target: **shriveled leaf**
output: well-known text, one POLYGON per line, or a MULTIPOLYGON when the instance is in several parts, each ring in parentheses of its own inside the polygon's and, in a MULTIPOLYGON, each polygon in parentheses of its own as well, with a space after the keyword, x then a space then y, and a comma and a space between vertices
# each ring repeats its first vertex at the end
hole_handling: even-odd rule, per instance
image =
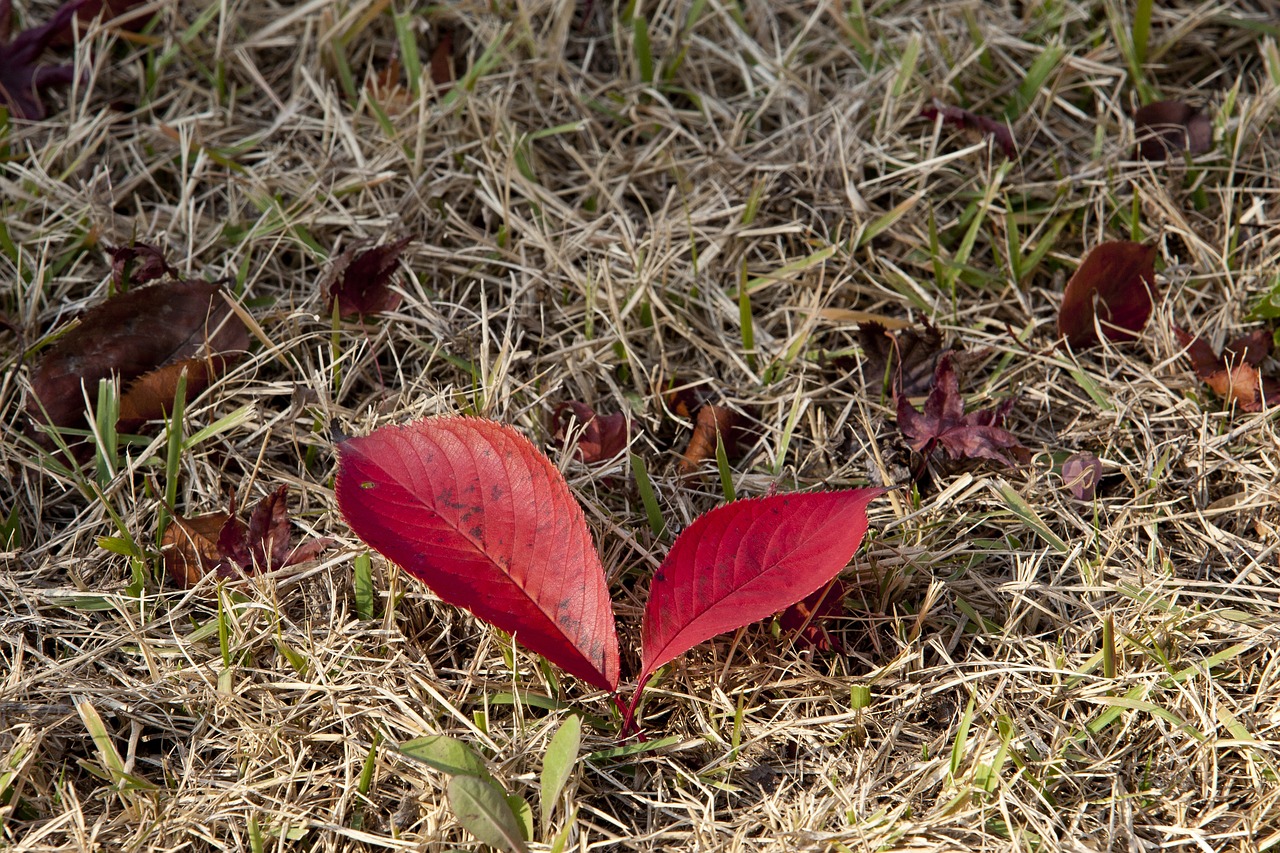
POLYGON ((581 428, 576 445, 576 452, 579 459, 588 464, 613 459, 627 448, 631 434, 631 424, 626 414, 599 415, 589 405, 574 401, 557 404, 550 423, 553 444, 563 446, 571 432, 581 428), (573 426, 575 419, 579 427, 573 426))
POLYGON ((348 248, 335 259, 323 279, 322 287, 329 295, 328 307, 331 314, 335 301, 343 318, 391 311, 398 307, 402 296, 390 288, 401 255, 412 239, 406 236, 400 240, 372 248, 365 248, 371 241, 359 241, 348 248))
POLYGON ((505 794, 495 783, 475 776, 459 775, 448 781, 447 798, 458 822, 483 843, 507 853, 523 853, 527 850, 518 818, 512 811, 505 794))
POLYGON ((590 684, 612 692, 619 679, 618 646, 611 603, 603 569, 582 512, 556 467, 524 437, 506 425, 479 419, 446 417, 381 428, 362 438, 351 438, 339 444, 340 460, 335 491, 342 514, 361 539, 430 587, 442 600, 464 608, 515 637, 516 641, 590 684))
POLYGON ((1179 100, 1167 100, 1148 104, 1135 111, 1134 118, 1138 157, 1143 159, 1163 160, 1184 150, 1194 154, 1204 153, 1212 149, 1212 122, 1206 114, 1179 100))
POLYGON ((569 779, 577 762, 581 744, 581 718, 575 714, 566 718, 548 744, 544 757, 540 781, 540 812, 544 829, 544 833, 561 792, 569 779))
POLYGON ((788 607, 779 617, 780 626, 785 631, 796 634, 799 642, 810 647, 824 651, 832 649, 836 644, 826 627, 826 623, 842 615, 844 600, 849 592, 849 586, 838 578, 800 601, 788 607))
POLYGON ((966 414, 964 400, 959 391, 958 381, 949 352, 939 359, 935 372, 934 384, 921 413, 917 412, 906 394, 897 394, 896 406, 899 428, 912 448, 926 458, 936 449, 941 448, 953 459, 991 459, 1012 466, 1026 458, 1028 452, 1015 437, 1001 426, 1013 402, 1012 398, 995 408, 966 414))
MULTIPOLYGON (((200 358, 218 372, 248 348, 248 332, 224 298, 225 291, 218 285, 200 280, 163 283, 131 291, 108 300, 86 311, 75 328, 64 334, 33 369, 28 409, 34 421, 64 428, 84 425, 85 409, 82 387, 95 388, 101 379, 118 375, 126 388, 141 377, 167 365, 200 358), (42 406, 49 418, 40 413, 42 406)), ((163 406, 172 405, 174 392, 171 387, 163 406)))
POLYGON ((887 491, 880 487, 827 492, 786 494, 736 501, 699 516, 678 537, 652 580, 642 624, 642 668, 638 683, 642 687, 656 669, 705 640, 776 613, 805 598, 830 581, 850 561, 862 541, 868 526, 866 508, 870 501, 887 491))
POLYGON ((230 516, 223 511, 210 514, 187 518, 176 515, 161 535, 161 551, 166 571, 180 587, 194 586, 206 574, 215 570, 222 558, 217 546, 218 535, 230 516))
POLYGON ((57 86, 66 86, 75 80, 74 64, 42 65, 38 64, 42 54, 59 36, 70 31, 71 22, 86 0, 70 0, 59 7, 47 23, 21 31, 10 42, 8 38, 12 13, 11 0, 0 0, 0 18, 4 23, 4 38, 0 45, 0 100, 7 104, 12 115, 17 118, 39 120, 47 115, 40 93, 57 86))
POLYGON ((931 385, 936 364, 942 352, 943 337, 940 331, 926 320, 921 327, 909 327, 892 333, 878 322, 860 323, 857 333, 858 341, 863 352, 862 372, 865 380, 880 390, 886 380, 891 384, 897 376, 908 395, 924 394, 931 385))
POLYGON ((966 132, 978 138, 990 136, 1008 158, 1016 157, 1016 144, 1009 126, 1005 123, 958 107, 950 106, 936 100, 933 105, 924 108, 921 113, 921 117, 932 121, 941 116, 944 123, 966 132))
POLYGON ((1263 407, 1280 404, 1280 382, 1270 377, 1263 377, 1257 368, 1270 352, 1272 344, 1272 336, 1268 329, 1259 329, 1235 339, 1218 355, 1209 343, 1175 326, 1173 331, 1191 362, 1196 375, 1230 406, 1234 402, 1243 412, 1260 412, 1263 407))
POLYGON ((401 752, 430 766, 435 769, 451 775, 466 775, 489 779, 490 775, 483 759, 465 742, 445 735, 434 735, 414 739, 400 744, 399 748, 401 752))
POLYGON ((162 534, 162 549, 166 570, 180 586, 191 586, 206 574, 216 573, 224 577, 238 577, 244 572, 273 571, 313 559, 333 543, 329 538, 313 539, 294 546, 286 502, 287 486, 281 486, 261 500, 252 513, 248 525, 237 516, 234 494, 231 499, 229 511, 188 518, 176 516, 162 534))
POLYGON ((743 418, 738 412, 725 406, 711 403, 706 403, 698 409, 693 432, 687 446, 680 459, 679 466, 682 473, 689 474, 696 472, 704 461, 716 459, 717 435, 723 443, 727 456, 736 456, 743 433, 743 418))
POLYGON ((129 246, 112 247, 107 250, 111 258, 111 279, 116 288, 121 291, 162 278, 177 278, 177 270, 168 263, 161 249, 151 244, 136 242, 129 246))
POLYGON ((1107 338, 1114 341, 1133 340, 1144 327, 1152 311, 1156 291, 1154 263, 1157 249, 1154 245, 1125 241, 1100 243, 1092 249, 1067 283, 1058 319, 1058 331, 1072 347, 1083 348, 1099 343, 1095 326, 1095 314, 1107 338))
POLYGON ((1097 485, 1101 478, 1103 470, 1102 461, 1095 455, 1086 451, 1069 456, 1062 465, 1062 481, 1076 499, 1082 501, 1092 501, 1095 497, 1097 485))

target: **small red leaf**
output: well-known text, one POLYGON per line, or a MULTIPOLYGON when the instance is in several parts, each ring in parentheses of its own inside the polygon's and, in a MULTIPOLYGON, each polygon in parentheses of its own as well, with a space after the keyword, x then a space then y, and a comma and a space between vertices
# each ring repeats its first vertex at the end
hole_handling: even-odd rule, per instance
POLYGON ((162 250, 150 243, 136 242, 129 246, 121 246, 107 249, 112 261, 111 278, 116 288, 121 291, 165 277, 177 278, 177 270, 168 264, 162 250))
POLYGON ((980 136, 991 136, 1007 158, 1016 157, 1016 144, 1009 126, 1005 123, 975 113, 965 109, 947 105, 935 99, 933 106, 925 107, 921 112, 921 118, 933 120, 940 116, 945 123, 980 136))
POLYGON ((642 667, 638 691, 656 669, 707 639, 746 625, 789 607, 822 587, 847 565, 861 543, 868 526, 867 504, 887 490, 878 487, 830 492, 785 494, 737 501, 703 514, 681 533, 653 578, 642 624, 642 667))
POLYGON ((1064 461, 1061 472, 1063 482, 1077 500, 1090 501, 1095 497, 1097 485, 1102 476, 1103 466, 1101 461, 1095 454, 1084 452, 1074 454, 1064 461))
POLYGON ((1098 317, 1105 335, 1112 340, 1133 340, 1144 327, 1151 314, 1156 293, 1154 264, 1157 247, 1128 241, 1114 241, 1099 244, 1089 253, 1068 282, 1063 297, 1058 320, 1059 336, 1065 336, 1071 347, 1082 348, 1099 343, 1095 327, 1095 311, 1101 309, 1098 317))
POLYGON ((613 692, 619 680, 618 643, 605 575, 582 511, 556 467, 524 437, 510 427, 481 419, 444 417, 384 428, 339 444, 340 462, 335 490, 342 513, 357 536, 423 582, 444 601, 466 609, 516 638, 521 644, 594 686, 613 692))
POLYGON ((797 632, 797 642, 822 651, 830 650, 838 645, 827 630, 826 623, 843 614, 845 596, 849 595, 850 587, 837 577, 833 582, 787 608, 779 617, 779 624, 784 631, 797 632))
POLYGON ((626 414, 621 412, 610 415, 598 415, 591 407, 578 401, 558 403, 551 417, 552 444, 562 447, 570 433, 572 423, 575 418, 581 431, 576 442, 576 454, 581 461, 589 464, 612 459, 627 448, 631 435, 631 424, 626 414))
POLYGON ((1207 115, 1181 101, 1170 100, 1151 103, 1139 108, 1134 115, 1135 130, 1138 142, 1137 154, 1141 159, 1164 160, 1176 153, 1186 150, 1193 154, 1205 153, 1212 148, 1213 125, 1207 115))
POLYGON ((332 313, 334 302, 338 304, 340 316, 345 317, 374 314, 394 310, 401 303, 401 295, 390 289, 390 284, 398 264, 398 259, 411 240, 407 237, 398 241, 366 249, 370 241, 359 241, 342 252, 325 274, 322 286, 329 294, 328 310, 332 313))

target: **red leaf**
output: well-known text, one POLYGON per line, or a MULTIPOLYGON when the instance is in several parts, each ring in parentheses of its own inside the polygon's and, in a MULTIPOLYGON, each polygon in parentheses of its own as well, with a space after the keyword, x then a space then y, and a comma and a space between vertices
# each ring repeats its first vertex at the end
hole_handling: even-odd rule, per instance
POLYGON ((325 274, 322 288, 329 291, 328 309, 331 314, 336 300, 341 317, 373 314, 394 310, 401 303, 401 296, 389 287, 397 267, 399 258, 411 239, 407 237, 395 242, 368 249, 363 248, 372 241, 359 241, 342 252, 325 274))
POLYGON ((107 248, 112 260, 111 278, 117 289, 123 291, 135 285, 141 285, 163 277, 177 278, 177 270, 168 264, 162 251, 157 246, 136 241, 133 245, 107 248))
POLYGON ((840 491, 788 494, 736 501, 701 515, 679 535, 653 579, 642 623, 642 669, 636 695, 655 670, 703 641, 776 613, 805 598, 831 580, 852 558, 867 531, 866 506, 887 489, 865 488, 840 491))
POLYGON ((578 458, 588 464, 612 459, 628 447, 631 434, 631 423, 624 412, 611 415, 598 415, 589 405, 574 401, 561 403, 556 406, 551 419, 552 442, 557 446, 563 446, 570 432, 571 424, 575 418, 582 430, 577 440, 576 451, 578 458))
POLYGON ((452 87, 454 78, 453 35, 452 29, 447 27, 441 27, 437 42, 432 50, 430 60, 430 75, 441 96, 447 93, 452 87))
POLYGON ((1005 123, 977 114, 965 109, 946 105, 936 99, 934 105, 926 107, 921 111, 921 117, 932 121, 940 115, 945 123, 980 136, 991 136, 1008 158, 1016 157, 1016 144, 1009 126, 1005 123))
POLYGON ((1154 263, 1157 247, 1128 241, 1115 241, 1100 243, 1089 253, 1068 282, 1063 297, 1058 320, 1059 336, 1065 336, 1071 347, 1080 348, 1091 346, 1099 342, 1095 328, 1095 304, 1103 311, 1099 318, 1104 334, 1111 340, 1133 340, 1144 327, 1151 314, 1156 293, 1154 263))
POLYGON ((797 641, 824 652, 833 648, 835 642, 825 627, 825 623, 843 614, 844 599, 850 591, 848 586, 837 577, 832 583, 821 588, 801 601, 788 607, 779 617, 780 627, 786 631, 798 633, 797 641))
POLYGON ((991 459, 1013 466, 1027 455, 1027 451, 1013 435, 1000 426, 1013 402, 1012 397, 996 408, 966 414, 964 401, 952 363, 952 353, 943 353, 935 370, 934 385, 925 403, 923 412, 917 412, 907 396, 899 390, 896 395, 898 426, 912 448, 926 458, 939 446, 952 458, 991 459))
POLYGON ((1163 160, 1176 153, 1186 150, 1193 154, 1205 153, 1212 148, 1212 124, 1207 115, 1181 101, 1170 100, 1151 103, 1140 108, 1134 113, 1135 131, 1138 142, 1137 152, 1140 159, 1163 160))
POLYGON ((1260 412, 1264 405, 1280 405, 1280 383, 1269 377, 1262 377, 1256 367, 1270 354, 1272 334, 1264 328, 1240 337, 1230 343, 1219 356, 1207 342, 1175 326, 1172 330, 1192 362, 1196 375, 1229 405, 1234 402, 1245 412, 1260 412))
POLYGON ((38 61, 45 50, 60 34, 69 31, 72 19, 86 0, 70 0, 59 7, 47 23, 20 32, 12 41, 8 40, 11 17, 11 0, 0 0, 0 18, 3 22, 0 44, 0 100, 7 103, 13 115, 18 118, 37 120, 44 118, 45 110, 40 95, 41 90, 70 84, 75 78, 74 64, 38 65, 38 61))
POLYGON ((605 575, 582 511, 556 467, 515 429, 487 420, 447 417, 378 429, 367 436, 348 439, 339 445, 340 461, 335 490, 342 513, 358 537, 431 588, 442 600, 464 608, 515 637, 518 642, 592 685, 613 692, 619 680, 618 643, 605 575))

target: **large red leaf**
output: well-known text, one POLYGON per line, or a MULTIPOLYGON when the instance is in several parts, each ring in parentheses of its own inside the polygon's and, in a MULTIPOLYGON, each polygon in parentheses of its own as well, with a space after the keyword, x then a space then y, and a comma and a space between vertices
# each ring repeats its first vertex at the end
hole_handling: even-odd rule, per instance
POLYGON ((446 417, 387 427, 341 443, 336 493, 343 515, 360 538, 424 583, 443 600, 471 611, 478 617, 513 635, 519 643, 594 686, 614 691, 619 679, 619 652, 612 608, 604 573, 582 511, 556 467, 524 437, 508 426, 480 419, 446 417))
POLYGON ((861 543, 868 526, 866 506, 887 489, 867 488, 842 491, 788 494, 737 501, 699 516, 677 539, 653 578, 642 626, 642 670, 639 680, 640 689, 656 669, 705 640, 781 611, 821 588, 846 566, 861 543))

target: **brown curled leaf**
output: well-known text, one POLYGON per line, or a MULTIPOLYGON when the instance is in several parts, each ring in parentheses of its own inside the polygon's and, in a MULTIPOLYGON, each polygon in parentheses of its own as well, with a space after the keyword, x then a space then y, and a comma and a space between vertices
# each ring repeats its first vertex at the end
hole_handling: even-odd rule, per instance
POLYGON ((574 419, 581 427, 581 433, 577 440, 576 453, 580 460, 588 464, 612 459, 628 447, 632 431, 631 423, 625 413, 617 413, 610 415, 599 415, 591 407, 578 401, 558 403, 551 417, 550 430, 554 446, 563 446, 569 435, 574 419))
POLYGON ((1260 329, 1234 339, 1221 354, 1216 353, 1208 342, 1175 326, 1172 330, 1191 362, 1196 375, 1230 406, 1234 403, 1244 412, 1260 412, 1263 407, 1280 404, 1280 381, 1261 375, 1258 367, 1269 354, 1272 346, 1272 335, 1268 329, 1260 329))
POLYGON ((940 115, 944 123, 964 131, 979 138, 990 136, 1006 156, 1011 159, 1015 157, 1017 152, 1016 143, 1009 127, 1006 123, 984 116, 962 108, 947 105, 935 99, 933 105, 925 107, 921 112, 921 117, 930 120, 936 120, 940 115))
POLYGON ((692 434, 678 465, 683 474, 691 474, 696 472, 702 462, 716 457, 717 435, 723 443, 727 457, 736 455, 741 427, 741 416, 731 408, 707 402, 698 409, 692 434))
POLYGON ((150 243, 136 242, 129 246, 122 246, 106 249, 111 258, 111 280, 117 291, 124 291, 163 278, 177 278, 178 271, 168 263, 162 250, 150 243))

